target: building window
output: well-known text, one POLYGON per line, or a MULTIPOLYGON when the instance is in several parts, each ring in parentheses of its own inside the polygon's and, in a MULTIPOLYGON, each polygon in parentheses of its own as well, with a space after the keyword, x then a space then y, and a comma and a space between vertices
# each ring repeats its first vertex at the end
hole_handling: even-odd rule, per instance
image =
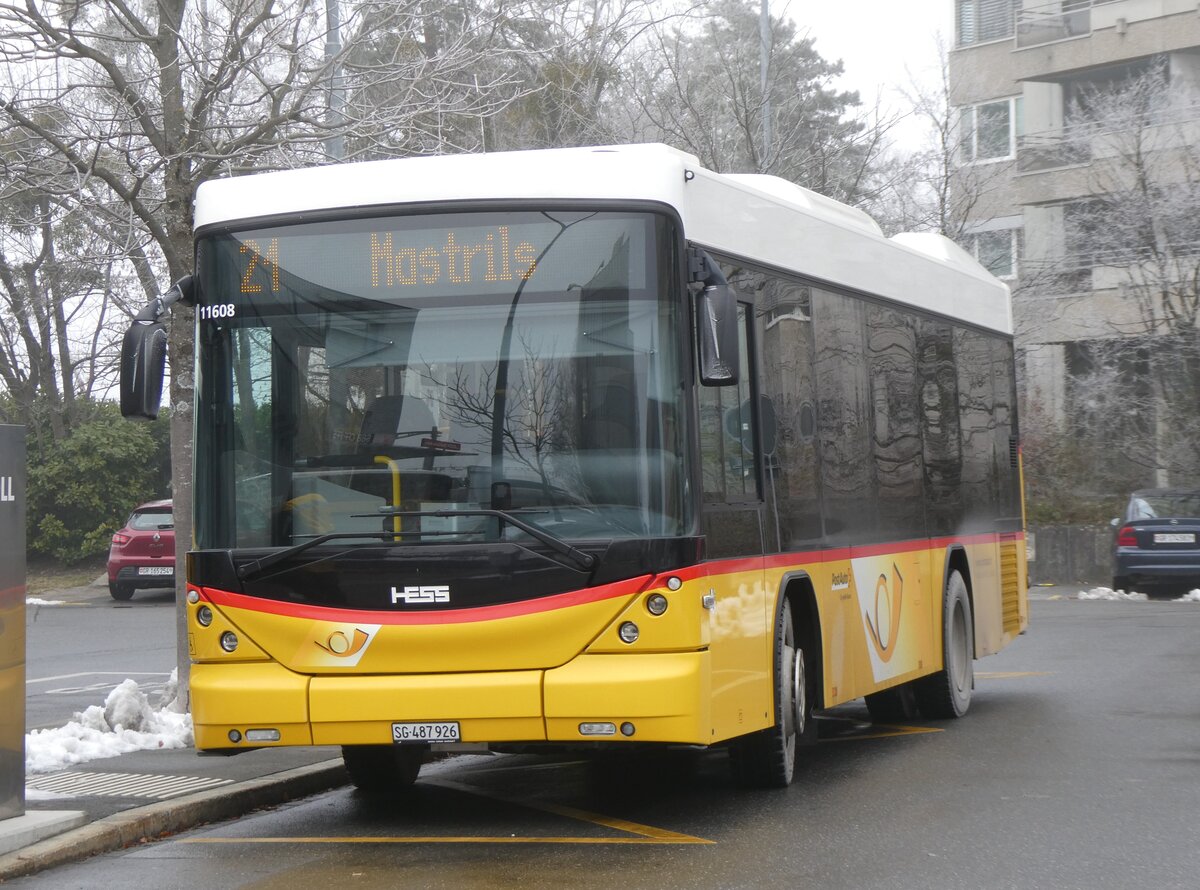
POLYGON ((1013 97, 960 108, 960 155, 963 163, 970 163, 1012 159, 1016 153, 1016 141, 1023 133, 1023 97, 1013 97))
POLYGON ((1017 0, 956 0, 956 15, 957 45, 963 46, 1013 37, 1017 0))
POLYGON ((996 229, 967 236, 967 247, 976 258, 990 273, 1003 280, 1012 280, 1017 277, 1018 263, 1022 248, 1022 229, 996 229))

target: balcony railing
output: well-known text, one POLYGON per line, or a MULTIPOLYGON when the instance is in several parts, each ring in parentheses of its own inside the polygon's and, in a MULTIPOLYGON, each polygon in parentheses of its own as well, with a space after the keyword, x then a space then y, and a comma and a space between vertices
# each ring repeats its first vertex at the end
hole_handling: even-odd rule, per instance
POLYGON ((1018 173, 1031 173, 1088 163, 1092 160, 1091 140, 1061 133, 1038 133, 1018 138, 1017 151, 1018 173))
POLYGON ((1097 6, 1120 2, 1125 0, 1056 0, 1020 9, 1021 0, 957 0, 957 47, 965 47, 980 43, 996 41, 1015 36, 1016 48, 1030 47, 1091 34, 1092 29, 1092 9, 1097 6))
POLYGON ((1016 46, 1021 48, 1039 45, 1078 36, 1091 34, 1091 14, 1092 0, 1060 0, 1045 5, 1018 10, 1016 16, 1016 46))
POLYGON ((1084 122, 1067 126, 1059 130, 1028 134, 1017 139, 1017 165, 1019 173, 1031 173, 1090 163, 1094 158, 1113 154, 1117 143, 1130 137, 1121 134, 1139 133, 1145 149, 1165 148, 1172 144, 1171 132, 1143 135, 1152 128, 1176 127, 1186 124, 1193 124, 1174 139, 1174 143, 1185 144, 1196 140, 1195 123, 1200 120, 1200 102, 1182 103, 1171 102, 1149 110, 1133 109, 1127 118, 1084 122))
POLYGON ((1016 44, 1019 49, 1090 34, 1092 29, 1091 11, 1093 7, 1124 1, 1120 0, 1059 0, 1019 10, 1016 15, 1016 44))
POLYGON ((1021 262, 1021 286, 1031 291, 1062 296, 1087 294, 1097 290, 1119 289, 1133 282, 1186 282, 1194 279, 1200 269, 1200 242, 1183 242, 1161 249, 1145 246, 1070 251, 1066 253, 1037 259, 1023 258, 1021 262))

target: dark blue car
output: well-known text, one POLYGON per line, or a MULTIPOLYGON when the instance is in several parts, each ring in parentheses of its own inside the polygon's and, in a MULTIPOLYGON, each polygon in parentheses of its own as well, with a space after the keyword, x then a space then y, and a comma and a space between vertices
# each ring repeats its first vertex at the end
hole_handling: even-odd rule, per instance
POLYGON ((1152 587, 1175 586, 1200 587, 1200 490, 1170 489, 1148 489, 1134 492, 1131 496, 1123 516, 1112 521, 1117 530, 1114 549, 1113 589, 1128 592, 1152 587))

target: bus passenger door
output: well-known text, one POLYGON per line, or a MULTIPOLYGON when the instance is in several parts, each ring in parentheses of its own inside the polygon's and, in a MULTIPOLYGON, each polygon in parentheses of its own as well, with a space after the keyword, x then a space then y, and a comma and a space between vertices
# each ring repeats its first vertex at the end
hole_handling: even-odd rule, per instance
POLYGON ((714 731, 718 740, 758 729, 771 720, 771 621, 767 613, 771 605, 763 584, 764 510, 761 488, 760 448, 757 433, 752 352, 748 328, 751 309, 738 303, 739 383, 735 386, 699 387, 699 431, 703 492, 701 518, 706 547, 709 588, 716 600, 710 615, 714 731))

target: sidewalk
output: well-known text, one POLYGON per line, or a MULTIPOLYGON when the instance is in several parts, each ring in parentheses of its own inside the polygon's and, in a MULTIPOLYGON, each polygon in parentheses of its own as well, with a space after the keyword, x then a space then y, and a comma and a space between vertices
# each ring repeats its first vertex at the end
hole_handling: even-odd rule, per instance
POLYGON ((0 821, 0 881, 188 829, 203 823, 238 817, 247 812, 345 785, 347 780, 338 747, 258 749, 230 757, 197 755, 193 749, 139 751, 82 764, 63 771, 26 777, 26 816, 0 821))
MULTIPOLYGON (((249 750, 235 756, 199 756, 193 748, 145 750, 89 761, 57 771, 25 776, 25 816, 0 820, 0 882, 103 852, 115 850, 185 830, 203 823, 235 818, 254 809, 273 806, 348 783, 338 747, 285 748, 249 750)), ((107 575, 101 575, 87 586, 46 592, 44 598, 78 606, 93 600, 108 604, 107 575)))

